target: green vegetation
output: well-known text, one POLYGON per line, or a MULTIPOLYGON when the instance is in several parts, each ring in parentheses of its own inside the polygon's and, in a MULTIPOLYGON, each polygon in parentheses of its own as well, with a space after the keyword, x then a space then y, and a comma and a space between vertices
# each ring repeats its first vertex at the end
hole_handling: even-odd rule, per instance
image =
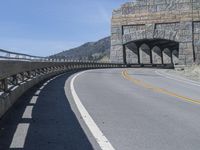
POLYGON ((106 38, 100 40, 96 42, 89 42, 84 44, 79 47, 64 51, 60 53, 56 54, 52 56, 49 57, 54 58, 62 58, 78 60, 83 60, 100 61, 109 61, 110 45, 110 37, 106 37, 106 38))

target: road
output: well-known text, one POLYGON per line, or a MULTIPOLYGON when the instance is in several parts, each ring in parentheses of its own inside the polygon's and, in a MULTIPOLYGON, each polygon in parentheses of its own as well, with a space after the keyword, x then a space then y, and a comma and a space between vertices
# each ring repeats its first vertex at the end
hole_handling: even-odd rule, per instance
POLYGON ((62 75, 37 87, 22 97, 20 102, 1 120, 0 125, 1 129, 0 134, 0 149, 8 149, 10 146, 13 150, 18 148, 32 150, 30 149, 45 150, 45 149, 62 150, 66 149, 75 150, 106 149, 106 146, 118 150, 175 150, 179 149, 184 150, 198 150, 200 146, 200 89, 198 84, 192 84, 172 79, 159 74, 163 70, 153 69, 100 69, 98 70, 91 70, 74 75, 70 74, 62 75), (37 101, 33 104, 29 101, 33 100, 33 96, 37 96, 37 101), (24 127, 23 122, 29 125, 24 127), (34 106, 31 109, 27 106, 34 106), (18 140, 20 138, 24 143, 18 140))

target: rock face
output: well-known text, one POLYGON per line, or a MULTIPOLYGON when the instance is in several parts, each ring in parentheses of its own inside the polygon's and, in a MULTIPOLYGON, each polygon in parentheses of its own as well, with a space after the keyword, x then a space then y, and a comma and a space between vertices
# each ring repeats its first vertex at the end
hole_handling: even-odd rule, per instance
POLYGON ((113 11, 112 23, 111 40, 111 49, 110 58, 112 62, 126 63, 131 64, 169 64, 190 65, 194 63, 200 64, 200 0, 136 0, 136 2, 128 2, 123 5, 118 9, 113 11))

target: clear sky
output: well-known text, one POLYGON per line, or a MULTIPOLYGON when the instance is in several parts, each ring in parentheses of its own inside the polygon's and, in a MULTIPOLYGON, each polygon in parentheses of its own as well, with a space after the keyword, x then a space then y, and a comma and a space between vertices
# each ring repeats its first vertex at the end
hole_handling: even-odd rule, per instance
POLYGON ((0 48, 3 49, 35 55, 46 56, 74 47, 78 46, 86 42, 95 41, 104 37, 110 35, 110 21, 113 8, 118 8, 122 4, 129 0, 0 0, 0 48))

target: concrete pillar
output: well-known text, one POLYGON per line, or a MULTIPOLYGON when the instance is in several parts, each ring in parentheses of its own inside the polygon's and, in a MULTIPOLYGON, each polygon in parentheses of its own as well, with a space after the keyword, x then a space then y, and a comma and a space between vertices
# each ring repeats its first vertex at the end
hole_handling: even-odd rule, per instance
POLYGON ((193 39, 194 51, 195 63, 199 65, 200 63, 200 22, 199 21, 197 22, 193 22, 193 39))
POLYGON ((127 55, 126 52, 126 47, 127 46, 123 45, 123 63, 126 64, 127 64, 126 55, 127 55))
POLYGON ((163 48, 161 51, 161 64, 164 64, 163 53, 163 48))
POLYGON ((172 51, 170 48, 171 54, 170 52, 171 56, 170 54, 171 61, 171 64, 173 64, 173 60, 172 51))
POLYGON ((137 46, 138 58, 138 64, 141 64, 140 55, 140 51, 139 46, 137 46))
POLYGON ((150 53, 151 55, 150 48, 148 45, 144 44, 142 44, 139 49, 140 55, 140 60, 141 64, 151 64, 151 56, 150 53))
POLYGON ((152 48, 149 48, 150 52, 149 56, 150 54, 150 64, 153 64, 152 52, 152 48))
POLYGON ((125 63, 124 60, 124 54, 123 39, 123 35, 122 37, 123 33, 122 26, 120 25, 112 25, 111 30, 111 44, 110 59, 112 63, 125 63))
POLYGON ((131 44, 127 44, 126 47, 126 59, 128 64, 138 64, 139 63, 138 56, 138 49, 136 44, 134 43, 129 43, 131 44))
POLYGON ((179 65, 189 65, 193 64, 194 60, 194 54, 193 37, 193 25, 192 21, 182 21, 184 22, 180 22, 179 35, 178 33, 179 40, 178 38, 179 42, 179 65))
POLYGON ((196 56, 195 63, 198 65, 200 65, 200 46, 196 46, 195 48, 196 50, 196 56))
POLYGON ((163 63, 166 64, 171 64, 171 51, 167 48, 165 48, 162 53, 163 57, 163 63))
POLYGON ((162 64, 162 62, 161 49, 158 47, 156 46, 152 48, 152 58, 153 62, 151 63, 156 64, 162 64))
POLYGON ((178 50, 173 50, 172 52, 172 56, 173 64, 176 64, 174 65, 178 64, 179 60, 178 54, 178 50))

